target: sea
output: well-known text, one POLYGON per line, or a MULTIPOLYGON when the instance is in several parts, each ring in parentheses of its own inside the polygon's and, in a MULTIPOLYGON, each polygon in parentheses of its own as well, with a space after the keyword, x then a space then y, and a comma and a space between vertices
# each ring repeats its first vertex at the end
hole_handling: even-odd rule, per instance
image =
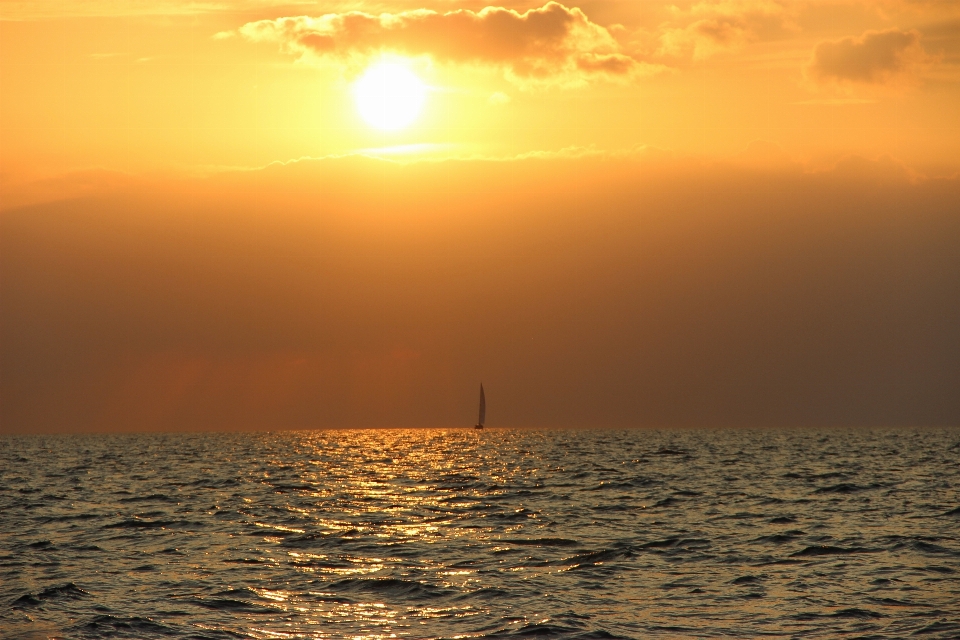
POLYGON ((4 638, 194 638, 199 639, 388 638, 960 638, 960 429, 488 430, 334 430, 238 433, 1 437, 0 442, 0 635, 4 638))

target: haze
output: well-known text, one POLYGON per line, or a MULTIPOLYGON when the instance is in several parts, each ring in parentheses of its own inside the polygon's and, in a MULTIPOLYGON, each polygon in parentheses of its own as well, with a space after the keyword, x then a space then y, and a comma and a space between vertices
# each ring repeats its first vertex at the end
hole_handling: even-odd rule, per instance
POLYGON ((244 3, 90 2, 71 4, 42 1, 3 3, 0 37, 0 431, 7 433, 357 427, 472 426, 480 380, 487 390, 488 425, 509 427, 957 425, 960 415, 960 11, 954 3, 825 1, 507 3, 425 2, 244 3), (384 58, 411 71, 428 89, 412 124, 390 132, 368 125, 354 103, 353 82, 384 58))

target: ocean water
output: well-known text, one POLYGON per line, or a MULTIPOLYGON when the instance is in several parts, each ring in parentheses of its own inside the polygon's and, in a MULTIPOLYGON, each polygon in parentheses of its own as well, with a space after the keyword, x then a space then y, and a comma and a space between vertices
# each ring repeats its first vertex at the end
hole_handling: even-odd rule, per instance
POLYGON ((960 429, 828 430, 535 431, 489 430, 354 430, 277 433, 0 438, 0 634, 5 638, 499 638, 503 637, 608 638, 782 637, 787 638, 960 638, 960 429))

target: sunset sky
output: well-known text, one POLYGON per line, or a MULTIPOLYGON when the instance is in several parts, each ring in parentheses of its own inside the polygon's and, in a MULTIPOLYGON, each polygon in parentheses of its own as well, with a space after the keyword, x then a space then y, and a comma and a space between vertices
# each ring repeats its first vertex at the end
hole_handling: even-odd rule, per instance
POLYGON ((29 432, 470 425, 482 379, 492 426, 738 426, 959 424, 960 407, 960 3, 945 0, 587 0, 579 3, 365 2, 3 0, 0 14, 0 432, 29 432), (383 106, 375 87, 392 86, 383 106))

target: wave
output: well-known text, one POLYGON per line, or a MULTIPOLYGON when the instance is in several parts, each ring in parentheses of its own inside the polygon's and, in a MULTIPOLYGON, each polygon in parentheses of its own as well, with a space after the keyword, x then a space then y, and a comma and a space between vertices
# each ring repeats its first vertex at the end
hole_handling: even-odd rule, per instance
POLYGON ((466 601, 471 602, 475 600, 494 600, 512 597, 513 594, 505 590, 497 588, 486 587, 461 594, 453 598, 454 601, 466 601))
POLYGON ((887 597, 882 598, 870 598, 870 601, 883 606, 902 607, 929 607, 929 604, 917 603, 887 597))
POLYGON ((806 535, 804 531, 796 530, 791 530, 785 532, 762 536, 761 536, 750 541, 753 542, 779 544, 793 542, 800 536, 806 535))
POLYGON ((656 483, 653 481, 645 479, 640 479, 636 480, 615 481, 603 480, 598 485, 591 487, 585 488, 582 490, 589 491, 626 490, 630 489, 647 487, 656 483))
POLYGON ((221 561, 227 564, 243 564, 254 565, 259 564, 270 563, 271 561, 267 559, 245 558, 228 558, 221 561))
POLYGON ((914 631, 912 635, 922 635, 936 633, 938 634, 950 632, 960 631, 960 623, 950 622, 946 620, 940 620, 914 631))
POLYGON ((422 582, 395 578, 347 578, 325 585, 325 588, 335 593, 349 593, 353 594, 362 593, 373 594, 395 598, 428 599, 438 598, 456 594, 453 591, 422 582))
POLYGON ((278 493, 306 491, 310 492, 318 490, 316 489, 318 488, 305 483, 293 484, 271 483, 264 483, 278 493))
POLYGON ((536 539, 503 539, 499 542, 525 546, 548 547, 571 547, 580 545, 577 541, 563 538, 538 538, 536 539))
POLYGON ((921 540, 913 540, 910 545, 912 548, 923 553, 941 555, 945 555, 960 556, 960 552, 949 549, 945 547, 921 540))
POLYGON ((851 494, 881 488, 883 488, 883 485, 877 484, 863 485, 863 486, 850 483, 841 483, 839 484, 816 489, 814 493, 822 494, 826 493, 837 494, 851 494))
POLYGON ((32 549, 44 550, 49 549, 55 548, 52 542, 48 540, 42 540, 31 543, 29 543, 25 546, 32 549))
POLYGON ((145 520, 138 518, 125 519, 118 522, 107 524, 102 526, 103 529, 145 529, 160 528, 180 526, 191 524, 181 520, 145 520))
POLYGON ((0 438, 0 592, 0 637, 244 638, 282 633, 297 637, 319 632, 337 638, 361 636, 605 638, 794 635, 944 638, 958 636, 950 588, 960 572, 960 503, 943 490, 953 474, 957 456, 944 454, 943 435, 830 434, 826 449, 801 429, 775 432, 511 432, 503 429, 465 440, 460 433, 327 431, 46 441, 45 448, 0 438), (79 479, 61 471, 78 461, 90 463, 79 479), (10 451, 28 451, 27 463, 15 463, 10 451), (115 453, 109 464, 97 463, 100 451, 115 453), (286 525, 287 532, 259 526, 267 522, 286 525))
POLYGON ((936 573, 945 574, 951 574, 956 572, 956 570, 952 568, 940 565, 931 565, 922 567, 924 570, 936 573))
POLYGON ((50 600, 59 599, 78 599, 88 597, 90 594, 73 583, 73 581, 62 585, 48 587, 38 592, 25 594, 13 601, 12 606, 16 607, 29 606, 36 606, 50 600))
POLYGON ((195 597, 188 601, 200 607, 208 609, 220 611, 243 613, 264 614, 277 613, 276 608, 258 604, 245 600, 229 598, 195 597))
MULTIPOLYGON (((352 542, 364 537, 364 533, 357 529, 349 529, 347 530, 337 531, 330 533, 320 533, 298 534, 286 532, 281 543, 283 546, 303 548, 321 547, 327 544, 341 544, 345 542, 352 542)), ((257 534, 262 533, 263 529, 258 529, 257 534)))
POLYGON ((105 614, 95 616, 91 619, 76 626, 77 630, 99 636, 133 632, 137 634, 151 634, 172 635, 176 633, 175 629, 148 618, 134 616, 130 617, 121 617, 105 614))
POLYGON ((675 498, 671 497, 666 498, 662 499, 652 505, 652 508, 661 507, 669 507, 678 505, 681 502, 675 498))
POLYGON ((863 619, 880 618, 885 617, 884 614, 869 610, 857 608, 846 608, 827 615, 828 617, 837 618, 848 618, 863 619))
POLYGON ((167 494, 153 493, 154 494, 139 496, 133 496, 125 498, 120 498, 117 502, 126 503, 157 502, 177 503, 178 498, 167 494))
POLYGON ((688 539, 687 538, 669 538, 661 540, 652 541, 639 545, 639 549, 697 549, 711 546, 710 540, 695 538, 688 539))
POLYGON ((800 551, 790 554, 790 557, 798 557, 851 554, 866 553, 874 551, 863 547, 843 547, 824 545, 816 545, 814 546, 809 546, 800 551))
POLYGON ((516 628, 502 628, 490 633, 479 636, 481 638, 497 639, 502 638, 534 637, 559 638, 566 640, 630 640, 626 637, 616 635, 604 630, 584 631, 580 628, 548 623, 535 623, 516 628))
POLYGON ((845 477, 849 474, 841 472, 811 473, 789 472, 780 477, 791 479, 801 479, 807 481, 822 480, 845 477))
POLYGON ((573 568, 593 566, 599 564, 616 560, 634 557, 635 553, 631 548, 625 548, 623 549, 607 549, 575 555, 565 558, 553 563, 562 566, 567 566, 573 568))

